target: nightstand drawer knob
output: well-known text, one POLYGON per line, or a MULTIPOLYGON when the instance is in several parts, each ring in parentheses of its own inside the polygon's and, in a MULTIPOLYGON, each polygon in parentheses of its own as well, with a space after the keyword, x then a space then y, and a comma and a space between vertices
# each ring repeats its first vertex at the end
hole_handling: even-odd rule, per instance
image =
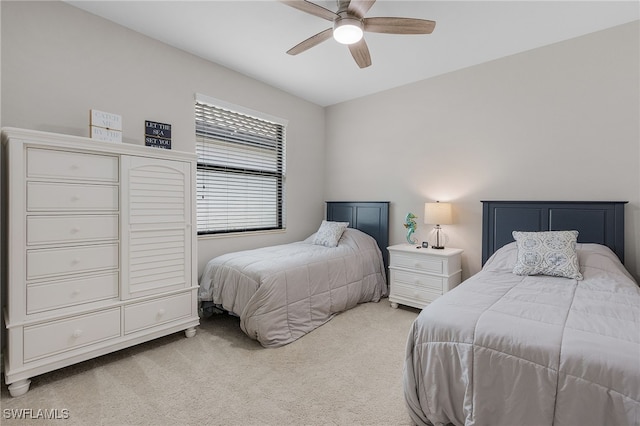
POLYGON ((82 335, 82 331, 81 329, 77 329, 72 333, 72 337, 74 338, 78 338, 82 335))

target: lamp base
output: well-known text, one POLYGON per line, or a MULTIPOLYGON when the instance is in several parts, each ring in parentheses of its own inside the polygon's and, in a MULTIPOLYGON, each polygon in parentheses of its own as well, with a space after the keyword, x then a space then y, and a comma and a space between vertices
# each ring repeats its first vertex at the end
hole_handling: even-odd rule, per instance
POLYGON ((445 248, 444 244, 448 243, 448 238, 440 226, 441 225, 436 225, 430 233, 428 237, 428 240, 431 245, 431 249, 443 249, 445 248))

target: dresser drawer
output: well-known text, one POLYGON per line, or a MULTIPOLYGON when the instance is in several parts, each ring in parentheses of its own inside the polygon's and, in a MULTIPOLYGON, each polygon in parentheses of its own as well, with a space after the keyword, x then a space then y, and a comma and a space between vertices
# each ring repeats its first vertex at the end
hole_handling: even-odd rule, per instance
POLYGON ((118 187, 109 185, 71 184, 57 183, 29 182, 27 185, 27 211, 68 211, 91 210, 99 210, 118 211, 118 187))
POLYGON ((443 274, 443 261, 439 259, 423 256, 418 254, 414 255, 408 254, 393 254, 391 257, 391 267, 397 267, 411 269, 440 274, 443 274))
POLYGON ((111 272, 113 273, 58 281, 49 281, 43 284, 33 285, 27 285, 27 313, 32 313, 100 300, 114 298, 118 297, 118 272, 111 272))
POLYGON ((395 283, 401 283, 407 285, 430 290, 439 294, 443 294, 443 279, 436 276, 431 276, 423 274, 397 270, 392 270, 391 275, 392 273, 391 280, 395 283))
POLYGON ((101 245, 82 246, 66 248, 30 250, 27 251, 27 279, 30 280, 42 277, 53 276, 62 274, 86 272, 107 269, 114 269, 118 267, 118 259, 119 255, 118 244, 105 244, 101 245))
POLYGON ((27 177, 32 178, 63 179, 75 179, 84 181, 91 180, 109 182, 118 182, 119 172, 118 157, 89 154, 73 152, 33 148, 27 149, 27 177))
POLYGON ((32 245, 54 243, 64 243, 90 241, 111 239, 116 241, 119 235, 117 215, 66 215, 62 216, 27 216, 27 244, 32 245))
POLYGON ((192 294, 189 292, 177 295, 140 303, 132 304, 125 307, 125 334, 131 333, 142 329, 151 327, 183 317, 187 317, 191 315, 191 302, 192 294))
POLYGON ((46 356, 114 338, 120 337, 120 308, 112 309, 52 322, 41 325, 24 327, 24 361, 31 361, 46 356))
MULTIPOLYGON (((394 282, 391 289, 390 299, 397 298, 402 298, 413 303, 417 302, 426 305, 432 302, 442 295, 441 293, 426 288, 416 287, 394 282)), ((400 303, 404 303, 401 300, 400 303)))

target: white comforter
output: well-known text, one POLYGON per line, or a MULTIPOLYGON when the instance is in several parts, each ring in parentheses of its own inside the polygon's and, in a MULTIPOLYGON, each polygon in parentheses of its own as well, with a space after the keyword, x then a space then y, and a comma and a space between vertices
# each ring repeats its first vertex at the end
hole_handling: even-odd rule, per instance
POLYGON ((335 314, 353 307, 360 303, 379 300, 387 294, 386 276, 380 250, 372 237, 360 231, 348 227, 343 234, 337 247, 330 248, 313 244, 313 235, 301 242, 226 254, 208 261, 200 280, 199 301, 210 301, 239 316, 242 330, 250 337, 257 340, 265 347, 281 346, 295 340, 330 320, 335 314))
POLYGON ((480 272, 424 309, 414 323, 408 339, 404 373, 405 397, 412 419, 419 425, 452 423, 456 425, 576 425, 640 425, 640 289, 612 252, 607 247, 590 244, 577 244, 583 281, 552 277, 522 277, 511 273, 515 260, 516 248, 514 242, 497 251, 480 272))

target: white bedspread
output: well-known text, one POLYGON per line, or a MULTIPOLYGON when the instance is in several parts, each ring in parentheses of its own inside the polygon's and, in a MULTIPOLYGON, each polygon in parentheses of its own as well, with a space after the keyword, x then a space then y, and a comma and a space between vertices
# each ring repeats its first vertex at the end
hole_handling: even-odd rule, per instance
POLYGON ((516 248, 513 242, 497 251, 480 272, 424 309, 414 323, 408 339, 404 373, 405 396, 412 419, 419 425, 452 423, 456 425, 567 425, 640 425, 640 290, 614 254, 607 247, 590 244, 578 244, 578 254, 584 281, 563 278, 513 275, 511 271, 515 262, 516 248))
POLYGON ((351 308, 360 303, 379 300, 387 294, 386 276, 380 250, 372 237, 360 231, 348 228, 342 236, 337 247, 330 248, 312 244, 313 235, 304 241, 288 244, 226 254, 208 261, 200 280, 199 301, 212 301, 240 317, 242 330, 250 337, 257 340, 264 346, 280 346, 291 342, 328 321, 337 313, 351 308))

